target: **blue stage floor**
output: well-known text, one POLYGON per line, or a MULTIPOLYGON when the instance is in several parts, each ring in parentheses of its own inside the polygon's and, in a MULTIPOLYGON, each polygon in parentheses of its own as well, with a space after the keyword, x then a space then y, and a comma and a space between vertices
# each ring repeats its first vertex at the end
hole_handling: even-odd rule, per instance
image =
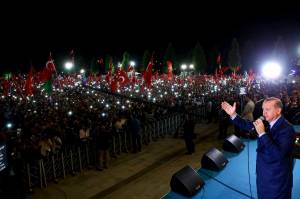
MULTIPOLYGON (((219 172, 212 171, 204 169, 198 169, 198 173, 205 182, 204 187, 194 196, 189 198, 198 199, 225 199, 229 199, 257 198, 256 183, 255 164, 256 166, 256 149, 257 145, 256 140, 242 140, 246 146, 243 151, 238 154, 224 152, 225 157, 230 161, 223 170, 219 172), (249 183, 248 164, 248 156, 249 159, 250 182, 249 183), (249 150, 249 156, 247 155, 249 150), (251 185, 251 191, 250 188, 250 183, 251 185), (215 178, 216 180, 212 179, 215 178)), ((292 198, 295 199, 299 198, 300 192, 300 160, 295 161, 294 174, 294 182, 292 198)), ((183 199, 188 198, 171 191, 162 198, 164 199, 183 199)))

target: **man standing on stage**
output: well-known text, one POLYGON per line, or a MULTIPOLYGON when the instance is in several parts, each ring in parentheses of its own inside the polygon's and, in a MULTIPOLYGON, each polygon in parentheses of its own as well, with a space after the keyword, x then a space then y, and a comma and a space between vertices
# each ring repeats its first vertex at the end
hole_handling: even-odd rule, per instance
POLYGON ((262 120, 258 119, 254 122, 244 120, 236 114, 236 102, 233 106, 226 102, 222 102, 221 106, 231 118, 233 124, 237 125, 242 129, 252 131, 255 129, 258 135, 257 144, 257 152, 256 169, 257 179, 256 179, 258 199, 291 199, 292 188, 293 184, 293 161, 292 152, 295 140, 295 132, 293 127, 281 114, 283 105, 279 98, 271 97, 264 100, 262 108, 263 108, 263 115, 265 119, 270 125, 269 129, 266 128, 262 120))

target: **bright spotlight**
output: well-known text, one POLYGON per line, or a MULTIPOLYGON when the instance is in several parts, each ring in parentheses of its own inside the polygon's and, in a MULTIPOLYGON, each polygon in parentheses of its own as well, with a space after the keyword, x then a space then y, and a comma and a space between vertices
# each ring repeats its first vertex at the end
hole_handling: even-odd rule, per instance
POLYGON ((6 124, 6 126, 9 130, 12 126, 12 122, 11 124, 10 122, 6 124))
POLYGON ((186 70, 187 69, 187 65, 186 64, 182 64, 181 67, 182 70, 186 70))
POLYGON ((130 61, 130 65, 134 67, 135 66, 135 62, 134 61, 130 61))
POLYGON ((269 62, 265 64, 264 63, 262 70, 262 75, 267 79, 275 79, 279 77, 281 73, 281 67, 278 63, 274 62, 269 62))
POLYGON ((189 67, 189 69, 194 69, 194 65, 192 64, 190 64, 189 67))
POLYGON ((85 72, 84 68, 83 70, 82 68, 80 71, 81 74, 84 74, 85 72))
POLYGON ((66 62, 65 65, 65 69, 70 70, 72 69, 74 65, 73 64, 72 62, 66 62))

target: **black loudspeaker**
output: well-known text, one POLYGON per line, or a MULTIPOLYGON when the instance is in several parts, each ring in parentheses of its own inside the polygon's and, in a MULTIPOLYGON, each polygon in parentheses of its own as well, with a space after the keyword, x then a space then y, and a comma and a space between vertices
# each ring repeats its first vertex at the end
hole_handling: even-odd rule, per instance
POLYGON ((170 184, 171 188, 171 190, 182 195, 190 197, 196 194, 198 190, 202 190, 201 189, 205 183, 204 182, 199 175, 194 169, 189 166, 185 166, 185 167, 178 171, 172 176, 170 184))
POLYGON ((223 147, 224 150, 227 151, 235 153, 238 153, 243 150, 245 146, 242 142, 237 136, 233 135, 232 135, 228 137, 224 140, 223 147))
POLYGON ((219 171, 225 167, 228 162, 228 161, 224 156, 222 152, 215 148, 212 148, 206 153, 202 156, 201 162, 202 168, 203 168, 215 171, 219 171))

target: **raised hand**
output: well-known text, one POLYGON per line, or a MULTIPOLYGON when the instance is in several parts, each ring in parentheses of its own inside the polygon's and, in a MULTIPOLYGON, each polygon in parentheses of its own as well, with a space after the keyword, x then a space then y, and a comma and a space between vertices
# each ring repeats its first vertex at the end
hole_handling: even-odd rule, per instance
POLYGON ((224 111, 229 115, 232 116, 236 115, 236 105, 235 101, 232 107, 228 102, 225 101, 221 103, 221 106, 224 111))

